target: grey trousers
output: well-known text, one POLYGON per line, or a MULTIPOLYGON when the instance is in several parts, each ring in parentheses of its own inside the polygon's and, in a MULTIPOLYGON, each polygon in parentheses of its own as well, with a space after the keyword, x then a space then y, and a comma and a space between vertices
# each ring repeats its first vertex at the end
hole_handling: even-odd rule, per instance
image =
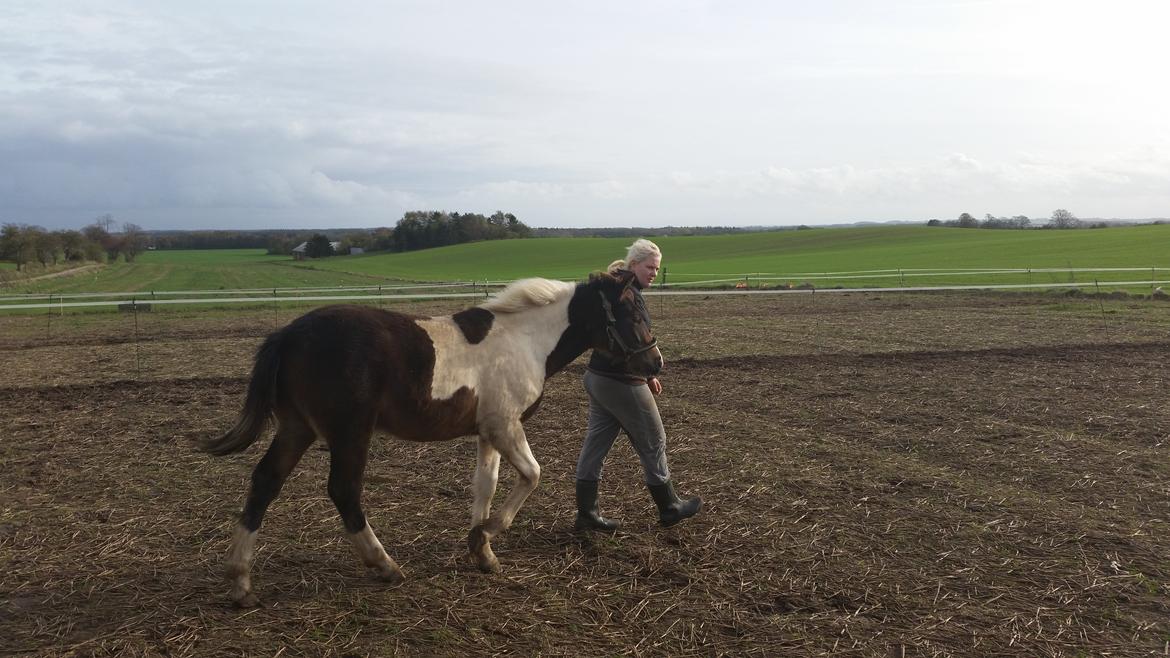
POLYGON ((604 460, 620 431, 625 430, 643 466, 646 483, 650 485, 664 484, 670 477, 665 451, 665 432, 653 394, 645 384, 631 385, 586 371, 583 382, 590 399, 587 430, 577 464, 576 477, 580 480, 600 481, 604 460))

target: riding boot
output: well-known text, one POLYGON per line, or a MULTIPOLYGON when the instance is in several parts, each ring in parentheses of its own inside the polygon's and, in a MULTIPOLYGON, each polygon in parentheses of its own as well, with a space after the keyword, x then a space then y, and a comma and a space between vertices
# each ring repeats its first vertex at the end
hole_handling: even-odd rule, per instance
POLYGON ((703 505, 699 497, 684 499, 679 498, 674 489, 672 484, 669 480, 659 485, 647 485, 659 511, 660 524, 665 527, 670 527, 698 513, 703 505))
POLYGON ((583 480, 577 479, 576 484, 577 514, 574 526, 576 530, 596 530, 608 532, 615 532, 620 525, 617 521, 606 519, 600 515, 598 501, 598 481, 583 480))

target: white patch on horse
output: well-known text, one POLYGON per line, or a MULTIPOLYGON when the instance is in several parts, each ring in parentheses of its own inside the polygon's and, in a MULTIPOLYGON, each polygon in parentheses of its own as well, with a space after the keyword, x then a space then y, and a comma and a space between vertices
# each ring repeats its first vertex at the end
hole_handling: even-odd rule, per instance
POLYGON ((250 564, 253 557, 255 543, 258 531, 249 531, 244 525, 237 525, 232 539, 226 564, 229 577, 234 577, 242 574, 246 575, 250 568, 250 564))
POLYGON ((348 536, 363 564, 377 570, 383 579, 394 580, 401 580, 402 575, 398 565, 386 552, 383 546, 367 523, 361 531, 349 534, 348 536))
POLYGON ((536 401, 544 387, 546 360, 569 325, 568 305, 575 288, 574 284, 536 279, 513 283, 498 298, 483 305, 495 315, 491 330, 481 342, 471 345, 451 316, 419 320, 417 324, 428 333, 434 347, 435 361, 430 395, 435 400, 449 399, 464 386, 470 389, 479 399, 477 419, 503 411, 517 408, 525 409, 536 401))
POLYGON ((251 591, 250 568, 258 531, 249 531, 244 525, 237 525, 231 543, 225 565, 226 577, 232 581, 230 596, 233 601, 244 604, 251 591))

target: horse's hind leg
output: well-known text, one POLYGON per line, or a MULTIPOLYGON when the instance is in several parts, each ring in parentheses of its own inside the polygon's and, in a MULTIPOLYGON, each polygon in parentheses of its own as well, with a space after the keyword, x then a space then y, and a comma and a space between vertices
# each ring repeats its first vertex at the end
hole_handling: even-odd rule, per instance
POLYGON ((404 577, 398 565, 386 552, 366 520, 361 505, 364 471, 366 466, 372 426, 371 422, 361 429, 353 427, 338 428, 330 431, 327 437, 330 445, 331 457, 328 491, 338 510, 349 538, 363 564, 374 569, 380 579, 393 583, 403 582, 404 577))
MULTIPOLYGON (((510 526, 522 505, 538 484, 540 477, 540 467, 531 452, 521 423, 517 420, 495 427, 481 427, 481 431, 486 431, 486 438, 491 444, 517 471, 519 478, 496 513, 482 522, 475 523, 469 534, 468 541, 470 554, 481 570, 491 572, 499 570, 499 563, 490 546, 490 540, 510 526)), ((477 491, 477 505, 479 500, 477 491)))
POLYGON ((315 433, 298 416, 282 416, 278 421, 278 429, 268 450, 253 471, 250 490, 226 560, 226 575, 232 582, 230 597, 239 607, 254 607, 259 603, 251 590, 250 569, 257 534, 267 508, 279 493, 285 480, 315 438, 315 433))

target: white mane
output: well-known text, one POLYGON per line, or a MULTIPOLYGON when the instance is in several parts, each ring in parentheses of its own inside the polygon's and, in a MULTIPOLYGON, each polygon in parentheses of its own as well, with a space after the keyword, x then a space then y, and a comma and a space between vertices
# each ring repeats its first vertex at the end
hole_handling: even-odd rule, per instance
POLYGON ((575 288, 575 284, 538 278, 529 278, 515 281, 509 285, 494 298, 484 303, 480 306, 495 313, 514 313, 527 309, 551 304, 571 294, 575 288))

